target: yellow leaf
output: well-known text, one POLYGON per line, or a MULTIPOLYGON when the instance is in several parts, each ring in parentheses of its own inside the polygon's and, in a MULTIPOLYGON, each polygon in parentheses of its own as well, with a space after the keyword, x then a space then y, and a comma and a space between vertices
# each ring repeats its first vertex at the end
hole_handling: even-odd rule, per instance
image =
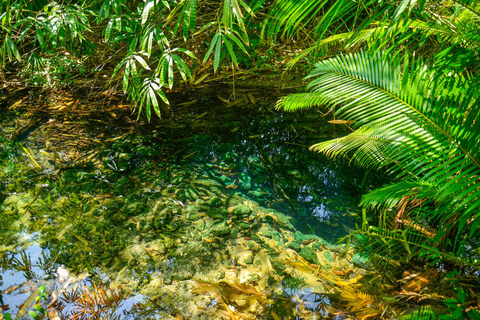
POLYGON ((328 123, 335 124, 349 124, 354 123, 357 121, 347 120, 341 120, 337 119, 339 120, 332 120, 328 121, 328 123))

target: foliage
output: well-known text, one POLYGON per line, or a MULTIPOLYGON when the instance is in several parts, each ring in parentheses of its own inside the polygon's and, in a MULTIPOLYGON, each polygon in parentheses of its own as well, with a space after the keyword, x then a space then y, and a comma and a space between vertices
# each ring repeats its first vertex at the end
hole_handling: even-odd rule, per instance
MULTIPOLYGON (((354 132, 344 137, 314 145, 311 149, 333 157, 347 157, 355 164, 368 168, 381 168, 394 176, 394 182, 365 194, 362 201, 363 208, 379 213, 377 226, 369 225, 365 211, 363 227, 352 234, 347 240, 356 243, 360 251, 369 257, 388 279, 395 281, 401 268, 409 263, 420 264, 428 263, 447 270, 456 265, 465 274, 480 270, 478 246, 480 218, 480 192, 479 183, 480 171, 479 136, 480 106, 478 102, 478 56, 480 27, 477 1, 389 1, 360 1, 362 8, 349 10, 345 5, 333 13, 331 22, 336 19, 351 20, 352 31, 326 38, 319 38, 316 44, 307 50, 305 56, 309 56, 331 44, 342 44, 345 51, 355 51, 318 62, 307 78, 309 92, 287 96, 279 100, 278 107, 287 110, 326 105, 331 107, 344 123, 353 123, 354 132), (353 17, 368 12, 368 16, 355 25, 353 17)), ((463 314, 466 291, 458 291, 459 297, 448 306, 453 317, 463 314)), ((285 14, 286 27, 296 31, 302 22, 313 23, 307 16, 298 16, 298 11, 290 9, 291 17, 297 16, 296 23, 285 14)), ((315 25, 322 35, 331 24, 325 25, 321 22, 315 25)))
MULTIPOLYGON (((343 53, 317 63, 308 77, 310 93, 287 96, 279 102, 279 107, 289 110, 328 104, 344 119, 352 123, 355 131, 347 136, 315 145, 311 149, 330 155, 350 157, 355 164, 369 168, 382 168, 391 173, 395 182, 365 194, 362 203, 364 207, 379 213, 378 226, 369 225, 365 214, 363 227, 349 238, 380 262, 386 273, 394 277, 393 271, 401 263, 411 262, 479 270, 480 191, 478 184, 480 173, 480 135, 478 98, 480 26, 480 4, 474 0, 403 0, 273 1, 255 0, 250 2, 226 0, 201 3, 195 0, 130 2, 122 0, 56 2, 16 0, 0 4, 2 28, 2 68, 22 67, 27 76, 43 75, 50 84, 62 76, 50 77, 59 69, 70 70, 59 63, 67 56, 92 74, 109 78, 113 86, 121 86, 134 107, 151 118, 152 110, 159 116, 168 103, 167 92, 173 89, 181 78, 185 83, 197 71, 212 67, 216 73, 222 65, 235 67, 252 54, 254 43, 261 39, 272 47, 278 39, 286 41, 305 39, 306 50, 290 62, 290 66, 305 58, 311 61, 334 53, 343 53), (261 33, 251 27, 260 25, 261 33)), ((460 291, 456 304, 462 304, 460 291)))
MULTIPOLYGON (((347 136, 315 145, 311 149, 333 156, 345 155, 354 150, 352 160, 365 167, 390 166, 390 171, 396 174, 399 181, 375 191, 364 197, 362 204, 370 208, 390 210, 395 207, 399 208, 395 223, 407 224, 403 220, 413 218, 413 223, 422 223, 425 228, 434 227, 433 241, 460 254, 467 237, 479 237, 478 227, 480 223, 477 213, 480 205, 478 189, 474 177, 480 176, 479 143, 480 128, 476 124, 480 119, 480 107, 475 99, 476 93, 475 87, 470 87, 462 77, 445 77, 429 70, 421 60, 409 62, 409 56, 388 61, 380 54, 359 53, 339 57, 320 62, 309 76, 316 78, 308 84, 313 93, 292 95, 281 100, 279 105, 290 111, 303 106, 324 104, 341 105, 338 113, 348 120, 356 121, 357 131, 347 136), (410 205, 411 210, 400 210, 401 204, 415 201, 436 203, 430 210, 424 210, 422 206, 414 207, 410 205)), ((428 237, 427 231, 417 230, 428 237)))
POLYGON ((296 39, 298 49, 308 47, 290 62, 290 66, 305 58, 311 61, 333 51, 354 50, 366 44, 389 49, 403 47, 436 57, 445 71, 461 71, 478 64, 477 47, 479 42, 477 2, 468 0, 446 1, 418 1, 402 0, 399 6, 396 1, 362 0, 340 0, 333 3, 324 0, 304 1, 277 1, 253 0, 248 3, 244 1, 220 0, 199 3, 195 0, 148 0, 136 2, 121 0, 78 0, 69 2, 14 0, 0 3, 2 36, 1 65, 2 69, 17 68, 32 84, 52 87, 58 84, 84 85, 89 82, 91 86, 108 85, 101 79, 110 78, 114 87, 121 83, 133 106, 145 111, 149 120, 153 110, 159 117, 163 108, 168 107, 167 92, 177 85, 179 79, 184 82, 197 72, 203 72, 211 66, 216 73, 221 66, 237 67, 241 64, 251 65, 252 59, 272 59, 272 49, 277 40, 286 41, 296 39), (87 75, 91 81, 81 80, 87 75), (259 51, 264 51, 264 56, 259 56, 259 51))
MULTIPOLYGON (((98 85, 98 80, 107 77, 111 77, 111 84, 116 86, 119 79, 123 90, 128 96, 133 106, 138 108, 139 114, 144 109, 149 120, 153 111, 160 117, 162 105, 168 106, 168 100, 165 93, 173 88, 178 79, 185 81, 192 77, 191 69, 201 65, 193 51, 197 52, 206 51, 202 64, 213 59, 213 71, 217 71, 222 64, 239 66, 238 53, 249 55, 250 37, 247 26, 247 20, 256 14, 246 2, 227 0, 199 3, 195 0, 169 1, 152 0, 135 2, 120 0, 105 0, 101 1, 81 0, 67 2, 14 0, 0 3, 2 39, 1 68, 20 68, 24 76, 34 84, 53 87, 58 84, 81 84, 83 75, 93 74, 96 81, 92 85, 98 85)), ((262 6, 256 5, 257 11, 262 6)))
MULTIPOLYGON (((467 301, 468 291, 460 285, 461 274, 458 270, 454 270, 448 274, 449 279, 455 290, 457 294, 455 298, 446 299, 444 302, 447 308, 448 314, 441 315, 437 318, 444 320, 457 319, 480 319, 480 315, 479 311, 469 307, 469 302, 467 301)), ((472 288, 473 290, 478 289, 478 285, 477 288, 472 288)))
POLYGON ((456 319, 480 319, 480 314, 477 310, 473 309, 467 311, 465 307, 467 300, 467 296, 468 292, 465 290, 460 288, 457 289, 458 297, 445 300, 445 305, 447 306, 447 310, 448 314, 439 316, 439 319, 445 320, 456 319))

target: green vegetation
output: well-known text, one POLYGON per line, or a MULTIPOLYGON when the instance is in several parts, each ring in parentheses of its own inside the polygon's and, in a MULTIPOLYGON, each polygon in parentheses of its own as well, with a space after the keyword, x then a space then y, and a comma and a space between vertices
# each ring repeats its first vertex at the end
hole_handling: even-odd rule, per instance
MULTIPOLYGON (((313 145, 311 149, 331 157, 346 157, 355 165, 388 173, 392 180, 389 184, 369 190, 362 198, 363 224, 343 239, 358 252, 357 262, 368 265, 382 275, 371 284, 380 284, 377 289, 402 294, 403 298, 436 307, 445 319, 480 318, 478 301, 480 265, 480 106, 478 100, 480 73, 480 0, 315 0, 311 1, 279 0, 168 1, 80 0, 68 2, 9 0, 1 3, 1 77, 11 79, 10 73, 18 73, 28 85, 48 87, 68 86, 89 87, 98 91, 123 91, 140 118, 143 112, 150 122, 153 113, 159 116, 169 112, 170 93, 200 84, 214 74, 235 79, 235 74, 260 73, 265 70, 299 67, 307 73, 307 92, 288 95, 278 101, 277 108, 289 111, 315 107, 334 114, 333 124, 352 128, 352 132, 345 136, 313 145)), ((250 176, 238 176, 239 188, 247 190, 252 187, 250 176)), ((121 178, 112 193, 123 194, 122 184, 128 185, 128 178, 121 178)), ((187 188, 177 195, 189 200, 199 196, 187 188)), ((316 263, 316 250, 303 248, 304 256, 316 263)), ((431 316, 433 310, 426 308, 424 312, 416 311, 414 317, 431 316)), ((249 215, 245 207, 236 207, 234 214, 249 215)), ((208 213, 217 219, 223 213, 212 210, 208 213)), ((250 190, 261 197, 262 189, 250 190)), ((225 226, 216 233, 229 232, 225 226)))
MULTIPOLYGON (((480 191, 479 187, 480 167, 480 106, 478 100, 478 60, 480 19, 477 1, 410 2, 402 0, 399 6, 386 7, 380 11, 370 2, 364 2, 374 20, 365 19, 363 24, 349 33, 348 43, 355 45, 362 43, 361 49, 318 62, 306 79, 310 80, 308 93, 290 95, 280 100, 277 107, 289 110, 317 106, 330 106, 341 119, 337 123, 351 124, 355 130, 347 136, 314 145, 311 149, 333 157, 340 156, 348 157, 354 165, 385 170, 395 178, 394 182, 365 194, 362 201, 363 208, 379 213, 376 219, 378 226, 370 226, 364 212, 363 227, 345 239, 356 244, 356 249, 368 256, 373 266, 392 281, 399 277, 399 272, 411 265, 450 270, 461 270, 465 277, 477 277, 480 270, 478 244, 480 240, 480 191)), ((475 319, 480 317, 478 310, 464 309, 477 304, 467 301, 468 290, 457 288, 457 298, 445 300, 453 316, 444 319, 466 317, 475 319)))

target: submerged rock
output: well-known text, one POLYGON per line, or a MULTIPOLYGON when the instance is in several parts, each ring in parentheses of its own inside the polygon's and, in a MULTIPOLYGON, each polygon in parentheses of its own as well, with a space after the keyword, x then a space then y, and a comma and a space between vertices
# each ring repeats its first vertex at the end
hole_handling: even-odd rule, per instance
POLYGON ((187 204, 185 211, 186 215, 186 219, 192 221, 198 220, 199 216, 197 212, 197 209, 195 205, 189 204, 188 206, 187 204))
POLYGON ((300 250, 299 254, 307 260, 316 264, 319 264, 319 262, 316 254, 317 250, 311 247, 304 247, 300 250))
POLYGON ((209 205, 213 207, 221 207, 223 204, 223 202, 221 198, 217 196, 213 196, 208 202, 209 205))
POLYGON ((227 224, 226 222, 221 222, 223 223, 220 223, 213 225, 214 226, 210 229, 211 233, 217 236, 224 236, 229 234, 230 233, 230 229, 227 224))
POLYGON ((194 273, 192 270, 186 269, 182 269, 172 275, 172 278, 173 280, 182 281, 191 279, 193 277, 194 273))
POLYGON ((238 259, 237 262, 239 265, 246 266, 253 263, 254 259, 253 252, 249 250, 247 251, 243 251, 238 255, 238 259))
POLYGON ((213 209, 208 209, 205 214, 213 219, 222 219, 226 218, 226 215, 227 213, 220 209, 216 208, 211 208, 213 209))
POLYGON ((252 212, 251 208, 249 206, 242 204, 240 204, 232 208, 232 212, 236 215, 244 215, 248 214, 252 212))

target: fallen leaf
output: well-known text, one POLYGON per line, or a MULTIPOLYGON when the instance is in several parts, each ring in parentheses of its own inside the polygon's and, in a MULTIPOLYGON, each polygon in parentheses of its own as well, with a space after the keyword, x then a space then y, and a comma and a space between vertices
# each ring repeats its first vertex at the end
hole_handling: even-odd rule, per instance
POLYGON ((332 120, 328 121, 328 123, 335 124, 349 124, 354 123, 357 121, 347 120, 332 120))

